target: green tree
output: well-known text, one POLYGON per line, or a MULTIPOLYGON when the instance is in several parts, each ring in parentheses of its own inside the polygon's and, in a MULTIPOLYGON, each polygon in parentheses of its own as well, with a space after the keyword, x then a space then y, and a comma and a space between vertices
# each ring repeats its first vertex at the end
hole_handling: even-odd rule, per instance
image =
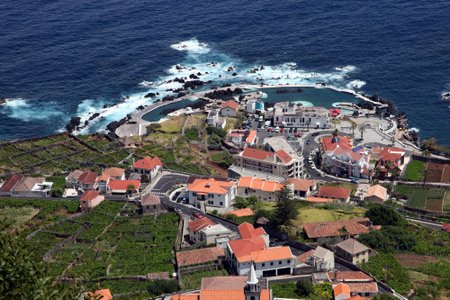
POLYGON ((297 212, 296 208, 295 201, 292 196, 292 192, 288 185, 284 183, 282 188, 277 194, 277 199, 275 217, 275 222, 279 227, 281 229, 285 229, 282 231, 286 231, 292 224, 292 222, 297 216, 297 212))
POLYGON ((331 283, 327 283, 329 282, 321 284, 316 284, 314 287, 314 295, 318 297, 320 297, 320 299, 329 300, 333 299, 332 298, 332 287, 331 283))
POLYGON ((127 189, 127 193, 130 195, 135 192, 136 189, 134 185, 133 184, 129 184, 131 185, 128 185, 127 189))
POLYGON ((76 290, 76 287, 69 288, 65 285, 56 284, 51 277, 46 276, 44 266, 42 262, 33 260, 30 254, 31 250, 25 241, 23 237, 8 230, 8 225, 1 220, 0 222, 0 299, 31 299, 35 300, 58 299, 75 299, 80 292, 76 290))
POLYGON ((306 297, 313 293, 314 291, 314 286, 310 280, 301 280, 297 282, 296 287, 296 291, 298 295, 302 297, 306 297))
POLYGON ((377 204, 374 204, 366 211, 365 216, 371 220, 373 224, 378 225, 390 225, 397 226, 406 224, 406 221, 400 213, 389 207, 377 204))

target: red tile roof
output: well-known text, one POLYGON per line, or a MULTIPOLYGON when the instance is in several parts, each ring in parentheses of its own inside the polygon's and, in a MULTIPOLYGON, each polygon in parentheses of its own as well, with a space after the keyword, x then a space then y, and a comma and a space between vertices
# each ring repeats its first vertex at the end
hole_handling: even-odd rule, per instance
POLYGON ((251 252, 246 255, 237 256, 238 262, 244 262, 248 261, 250 262, 259 263, 269 261, 292 259, 293 257, 290 247, 286 246, 280 246, 278 247, 272 247, 264 249, 257 250, 251 252))
POLYGON ((276 152, 275 153, 283 162, 287 163, 291 161, 292 159, 292 158, 288 153, 283 150, 279 150, 276 152))
POLYGON ((307 263, 309 260, 312 255, 313 257, 314 251, 313 249, 299 255, 296 259, 297 263, 307 263))
POLYGON ((350 295, 350 288, 348 285, 341 283, 340 283, 335 286, 334 285, 333 292, 335 298, 336 298, 341 295, 344 295, 348 297, 349 299, 350 295))
POLYGON ((349 286, 351 294, 352 293, 377 293, 378 291, 378 286, 376 282, 366 282, 362 283, 347 283, 348 287, 349 286))
POLYGON ((136 169, 142 169, 150 171, 157 167, 158 166, 162 167, 164 165, 163 164, 160 159, 156 156, 153 158, 148 157, 150 156, 146 156, 145 158, 138 160, 133 164, 133 168, 136 169))
POLYGON ((329 278, 333 281, 346 282, 360 282, 364 281, 366 282, 370 282, 374 281, 374 279, 368 275, 360 271, 338 271, 334 272, 329 272, 328 274, 329 278))
POLYGON ((318 192, 317 197, 322 198, 345 199, 344 200, 348 198, 351 194, 351 190, 350 189, 342 188, 331 186, 320 186, 318 192))
POLYGON ((238 217, 253 216, 254 214, 253 210, 252 210, 249 208, 244 208, 242 209, 234 210, 226 213, 223 215, 233 215, 238 217))
POLYGON ((78 180, 83 184, 88 184, 90 185, 95 183, 96 182, 97 174, 94 172, 90 171, 86 171, 81 174, 78 180))
POLYGON ((12 175, 6 180, 0 188, 0 191, 3 192, 9 192, 14 188, 17 183, 21 181, 24 177, 23 175, 12 175))
POLYGON ((262 235, 266 234, 265 230, 262 227, 256 228, 252 225, 247 222, 244 222, 238 226, 238 230, 240 234, 242 239, 249 239, 261 236, 262 235))
POLYGON ((357 219, 342 221, 321 222, 307 223, 303 224, 303 229, 308 237, 309 238, 334 237, 341 236, 340 228, 345 227, 348 233, 352 236, 361 234, 366 233, 370 231, 368 227, 363 224, 368 223, 369 219, 367 218, 357 218, 357 219))
POLYGON ((201 193, 225 194, 227 194, 231 187, 233 186, 234 182, 225 180, 220 180, 212 178, 205 179, 197 178, 193 181, 193 182, 187 185, 187 189, 194 192, 201 193))
POLYGON ((216 224, 215 222, 208 218, 204 217, 205 218, 197 219, 188 222, 188 229, 194 232, 198 231, 208 226, 211 226, 216 224))
POLYGON ((281 190, 283 186, 282 184, 276 181, 269 180, 248 176, 243 176, 239 178, 238 187, 249 188, 256 190, 259 190, 269 192, 276 192, 281 190))
POLYGON ((450 233, 450 223, 444 223, 442 226, 442 230, 446 231, 446 232, 450 233))
POLYGON ((88 295, 91 299, 100 300, 112 300, 113 298, 111 293, 109 289, 101 289, 103 290, 98 290, 93 293, 88 293, 88 295))
POLYGON ((321 144, 324 151, 333 151, 337 148, 341 148, 345 150, 351 150, 351 140, 346 136, 339 136, 336 138, 333 136, 326 136, 321 139, 321 144))
POLYGON ((108 183, 108 187, 112 190, 127 190, 130 185, 133 185, 136 191, 137 190, 141 187, 140 186, 141 182, 138 180, 110 180, 108 183))
POLYGON ((242 153, 241 156, 244 157, 251 158, 259 160, 265 160, 270 157, 274 156, 274 153, 254 148, 245 148, 242 153))
POLYGON ((250 130, 249 134, 246 139, 246 142, 250 144, 254 143, 257 133, 257 131, 255 130, 250 130))
POLYGON ((147 194, 141 197, 141 205, 157 205, 161 204, 161 201, 159 196, 152 194, 147 194))
POLYGON ((219 247, 211 247, 207 248, 197 249, 179 252, 176 253, 176 258, 178 266, 185 266, 196 265, 218 260, 221 257, 225 256, 224 249, 219 247))
POLYGON ((260 250, 266 249, 266 245, 264 240, 263 238, 258 236, 258 237, 253 238, 249 239, 243 239, 233 240, 229 241, 229 244, 235 255, 239 262, 241 257, 245 257, 251 253, 252 252, 260 250))
POLYGON ((315 184, 315 181, 313 180, 301 179, 294 178, 290 178, 287 180, 289 184, 293 184, 294 191, 302 191, 306 192, 310 190, 315 184))
POLYGON ((237 110, 239 106, 240 105, 236 102, 232 100, 230 100, 223 102, 221 105, 221 109, 228 108, 226 107, 233 109, 233 110, 237 110))
POLYGON ((95 199, 95 198, 99 196, 99 192, 94 190, 89 190, 84 192, 80 199, 82 201, 91 201, 95 199))

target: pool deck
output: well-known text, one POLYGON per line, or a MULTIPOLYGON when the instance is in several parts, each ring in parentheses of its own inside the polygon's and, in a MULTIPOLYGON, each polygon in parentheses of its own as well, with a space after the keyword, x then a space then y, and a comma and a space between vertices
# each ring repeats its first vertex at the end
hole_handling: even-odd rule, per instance
MULTIPOLYGON (((120 137, 137 136, 145 135, 147 126, 153 123, 158 123, 144 120, 143 116, 160 107, 174 103, 180 102, 180 101, 194 97, 210 99, 212 101, 216 100, 205 97, 206 94, 214 91, 239 88, 246 90, 260 90, 274 88, 307 88, 330 89, 339 92, 350 94, 359 99, 383 106, 386 105, 373 101, 365 96, 361 95, 350 89, 342 89, 332 86, 327 85, 325 86, 315 84, 305 85, 307 84, 289 85, 266 85, 238 84, 226 87, 201 91, 193 92, 184 96, 175 99, 171 101, 159 102, 150 105, 141 110, 137 110, 132 114, 130 119, 124 124, 116 129, 115 133, 120 137)), ((256 98, 260 98, 255 94, 246 99, 256 98)))

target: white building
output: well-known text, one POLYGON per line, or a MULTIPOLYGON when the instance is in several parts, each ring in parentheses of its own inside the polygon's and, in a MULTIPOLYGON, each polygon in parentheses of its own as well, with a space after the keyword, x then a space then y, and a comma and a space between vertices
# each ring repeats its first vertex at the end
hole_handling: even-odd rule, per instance
POLYGON ((187 188, 189 195, 189 203, 196 205, 198 208, 203 206, 210 207, 225 208, 229 206, 235 197, 236 183, 233 181, 223 180, 212 178, 205 179, 201 178, 194 178, 191 183, 187 184, 187 188))
POLYGON ((232 100, 228 100, 230 101, 225 101, 221 104, 220 113, 222 116, 227 117, 236 117, 239 108, 239 104, 236 102, 232 100))
POLYGON ((314 251, 313 256, 312 254, 310 264, 316 267, 316 271, 330 271, 334 270, 335 266, 335 261, 333 252, 320 246, 318 246, 314 251))
POLYGON ((219 110, 210 110, 208 114, 206 120, 207 125, 212 127, 225 128, 226 124, 226 118, 223 118, 219 116, 219 110))
POLYGON ((158 172, 163 168, 163 164, 160 159, 156 156, 152 158, 151 158, 147 156, 142 159, 138 160, 133 164, 132 168, 132 172, 135 173, 148 176, 150 180, 154 179, 158 172))
POLYGON ((223 239, 228 239, 233 232, 221 224, 217 224, 208 218, 204 217, 205 218, 197 219, 188 222, 188 229, 190 241, 196 244, 202 245, 206 246, 214 244, 223 239))
POLYGON ((274 126, 292 127, 321 128, 330 128, 330 122, 329 113, 327 109, 322 107, 306 107, 299 104, 292 103, 288 102, 282 102, 274 104, 273 117, 273 122, 274 126))
POLYGON ((292 274, 295 262, 294 257, 289 247, 285 246, 277 247, 269 247, 268 235, 263 228, 254 228, 250 223, 242 223, 238 228, 241 239, 229 241, 226 250, 227 258, 233 270, 239 275, 245 275, 249 273, 253 264, 257 277, 268 277, 273 276, 288 275, 292 274))

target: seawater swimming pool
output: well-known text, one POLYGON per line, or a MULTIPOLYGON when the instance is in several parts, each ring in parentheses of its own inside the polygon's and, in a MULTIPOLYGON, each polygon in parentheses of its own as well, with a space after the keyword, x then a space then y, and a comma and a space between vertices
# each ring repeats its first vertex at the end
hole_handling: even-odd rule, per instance
MULTIPOLYGON (((287 101, 297 103, 301 103, 305 106, 318 106, 328 108, 334 108, 333 104, 340 102, 357 103, 361 101, 361 100, 351 94, 327 88, 303 87, 276 87, 272 88, 263 88, 255 89, 266 94, 268 96, 261 99, 267 104, 273 104, 279 102, 287 101), (301 89, 301 92, 296 91, 301 89)), ((174 103, 172 103, 159 107, 143 116, 143 119, 150 122, 155 122, 159 121, 167 116, 167 111, 173 112, 172 111, 188 107, 196 104, 201 101, 193 99, 187 99, 174 103)), ((351 113, 351 111, 341 110, 345 113, 351 113)))

